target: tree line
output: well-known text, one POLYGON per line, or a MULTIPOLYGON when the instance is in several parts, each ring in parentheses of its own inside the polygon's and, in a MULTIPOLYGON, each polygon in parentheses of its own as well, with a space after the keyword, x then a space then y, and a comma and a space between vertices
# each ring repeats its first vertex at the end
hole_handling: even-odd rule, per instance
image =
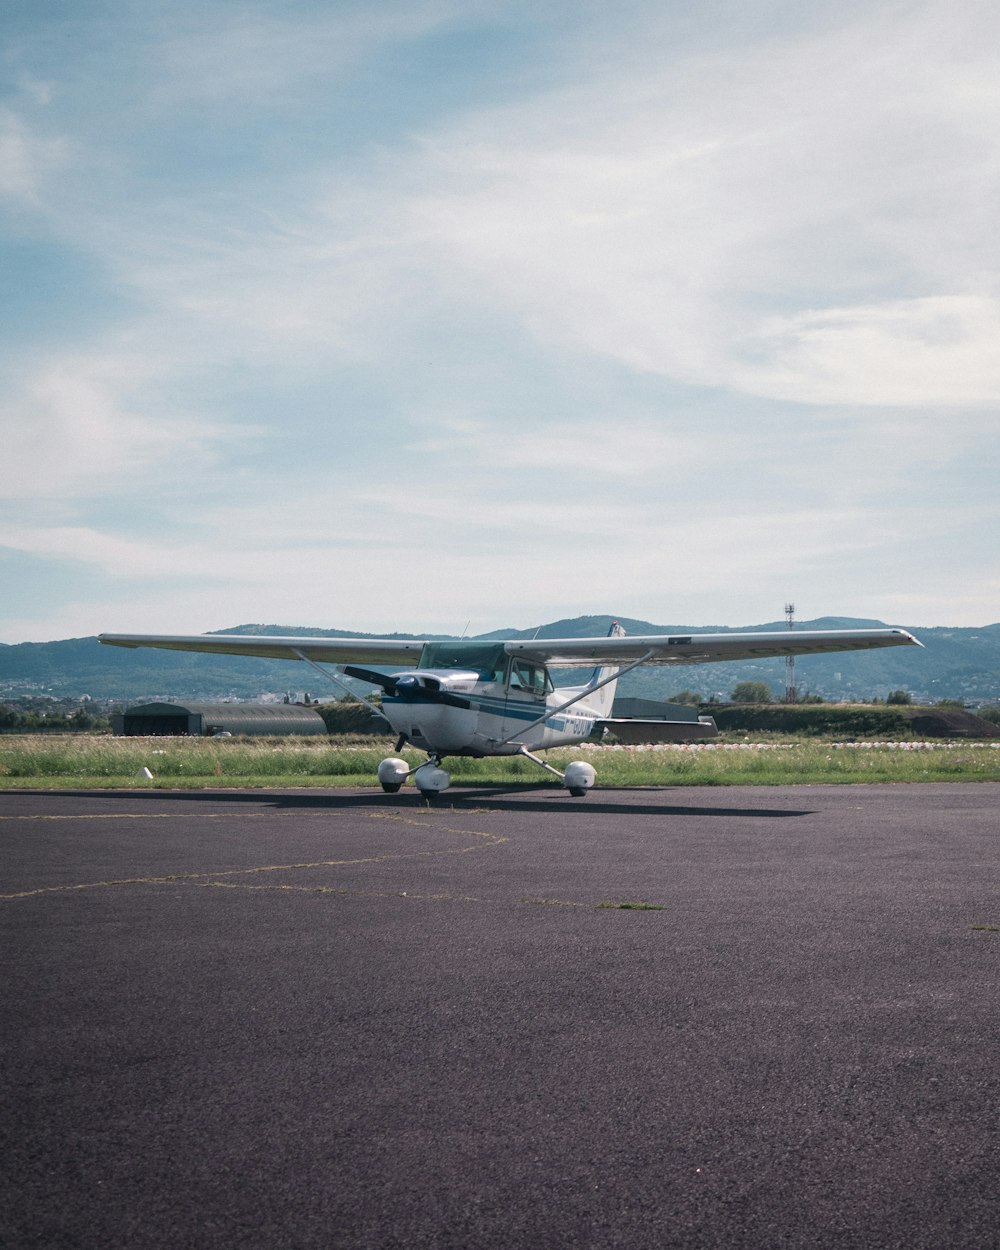
POLYGON ((80 706, 72 710, 60 707, 46 708, 0 703, 0 733, 71 732, 88 732, 111 731, 110 716, 100 711, 91 711, 80 706))

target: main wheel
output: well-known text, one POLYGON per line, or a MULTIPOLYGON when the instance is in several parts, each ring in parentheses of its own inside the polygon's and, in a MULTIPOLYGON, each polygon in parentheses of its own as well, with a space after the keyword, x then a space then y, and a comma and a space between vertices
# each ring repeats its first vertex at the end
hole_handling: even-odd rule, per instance
POLYGON ((409 774, 409 767, 405 760, 393 757, 389 757, 381 761, 377 770, 378 779, 385 793, 395 793, 399 791, 409 774))
POLYGON ((425 797, 434 797, 449 787, 451 779, 449 773, 430 760, 416 769, 413 775, 416 786, 425 797))
POLYGON ((570 795, 574 797, 583 797, 594 784, 596 779, 596 772, 590 764, 584 761, 574 761, 567 766, 564 776, 564 783, 570 795))

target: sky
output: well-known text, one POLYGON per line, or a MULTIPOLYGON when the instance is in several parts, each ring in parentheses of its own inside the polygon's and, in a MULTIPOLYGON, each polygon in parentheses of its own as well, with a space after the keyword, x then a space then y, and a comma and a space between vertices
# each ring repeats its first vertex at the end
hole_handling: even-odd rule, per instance
POLYGON ((193 633, 250 623, 459 635, 603 612, 674 626, 745 625, 780 619, 789 600, 800 619, 849 615, 910 627, 1000 622, 1000 7, 991 0, 620 0, 362 0, 46 0, 4 0, 0 31, 0 642, 44 641, 107 632, 193 633))

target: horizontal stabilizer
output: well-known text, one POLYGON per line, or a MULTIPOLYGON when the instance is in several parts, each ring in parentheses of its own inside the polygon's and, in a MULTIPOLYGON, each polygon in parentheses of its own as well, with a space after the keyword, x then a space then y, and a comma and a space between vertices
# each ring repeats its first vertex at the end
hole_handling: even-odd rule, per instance
POLYGON ((694 720, 641 719, 637 718, 609 718, 597 722, 595 728, 607 732, 624 745, 632 745, 700 741, 718 736, 718 730, 713 717, 701 716, 694 720))

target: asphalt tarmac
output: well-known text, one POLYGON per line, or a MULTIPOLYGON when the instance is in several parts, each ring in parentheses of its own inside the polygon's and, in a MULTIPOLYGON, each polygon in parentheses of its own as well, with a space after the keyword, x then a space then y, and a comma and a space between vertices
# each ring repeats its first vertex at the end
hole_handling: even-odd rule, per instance
POLYGON ((0 1129, 0 1245, 21 1248, 402 1248, 847 1247, 949 1250, 1000 1246, 1000 849, 999 784, 597 791, 577 801, 554 789, 448 791, 436 805, 370 791, 0 793, 3 1113, 0 1129))

